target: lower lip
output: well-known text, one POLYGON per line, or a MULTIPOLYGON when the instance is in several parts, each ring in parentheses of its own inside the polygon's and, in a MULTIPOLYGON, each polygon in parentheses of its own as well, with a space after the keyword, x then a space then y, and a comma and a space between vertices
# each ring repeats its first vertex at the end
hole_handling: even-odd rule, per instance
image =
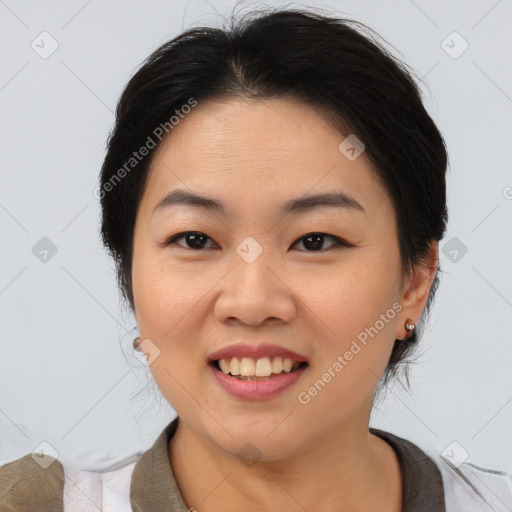
POLYGON ((212 364, 208 365, 214 376, 223 389, 233 396, 243 399, 256 400, 270 398, 276 396, 294 384, 303 374, 307 366, 302 367, 295 371, 290 373, 281 373, 280 375, 267 380, 253 381, 240 380, 232 377, 215 368, 212 364))

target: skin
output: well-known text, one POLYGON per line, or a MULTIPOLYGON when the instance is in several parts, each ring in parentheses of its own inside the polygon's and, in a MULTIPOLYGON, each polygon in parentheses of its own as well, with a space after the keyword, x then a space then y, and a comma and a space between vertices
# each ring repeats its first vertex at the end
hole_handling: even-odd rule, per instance
POLYGON ((434 240, 428 259, 409 276, 402 275, 394 209, 364 152, 352 162, 337 149, 344 136, 311 107, 294 100, 274 99, 268 100, 233 99, 201 102, 180 122, 156 150, 136 219, 132 273, 136 319, 143 339, 149 339, 161 352, 149 367, 163 395, 180 417, 180 424, 168 447, 172 468, 186 504, 200 512, 245 510, 262 511, 401 511, 402 480, 396 454, 388 444, 368 431, 372 397, 389 358, 395 338, 407 338, 404 323, 408 317, 417 323, 426 304, 438 260, 438 246, 434 240), (246 341, 275 343, 305 356, 310 365, 298 381, 276 397, 257 401, 233 398, 218 385, 206 365, 208 355, 242 337, 246 341), (361 331, 375 323, 396 302, 403 307, 308 404, 301 404, 296 396, 310 387, 351 345, 361 331), (299 215, 280 215, 279 204, 308 194, 341 190, 361 202, 366 212, 332 207, 317 208, 299 215), (169 190, 180 188, 223 201, 227 216, 180 204, 153 215, 153 208, 169 190), (264 250, 254 262, 248 264, 235 250, 247 236, 253 237, 264 250), (208 236, 203 249, 190 248, 185 237, 166 247, 168 238, 183 231, 198 231, 208 236), (323 233, 344 239, 350 246, 336 246, 334 240, 325 236, 322 250, 316 251, 302 238, 309 233, 323 233), (249 442, 258 449, 257 463, 246 465, 236 453, 249 442))

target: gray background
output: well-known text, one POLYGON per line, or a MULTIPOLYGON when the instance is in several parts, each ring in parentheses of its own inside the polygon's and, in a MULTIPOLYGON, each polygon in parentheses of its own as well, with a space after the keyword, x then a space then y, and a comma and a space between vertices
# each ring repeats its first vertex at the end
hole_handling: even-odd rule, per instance
MULTIPOLYGON (((2 151, 0 194, 1 257, 0 284, 0 464, 34 451, 46 441, 63 461, 77 463, 83 468, 104 465, 150 446, 175 413, 163 399, 152 396, 157 389, 148 370, 131 352, 135 320, 120 308, 112 264, 99 242, 99 203, 94 194, 116 103, 124 85, 151 51, 187 27, 222 23, 215 10, 224 15, 236 2, 173 1, 26 1, 0 0, 0 136, 2 151), (41 247, 48 247, 47 237, 58 251, 41 262, 41 247), (51 50, 52 38, 59 46, 47 59, 40 53, 51 50)), ((512 4, 510 0, 455 1, 390 0, 381 2, 349 1, 271 4, 316 7, 366 23, 390 42, 420 75, 427 108, 439 126, 449 147, 450 167, 448 175, 449 227, 441 246, 442 281, 424 338, 422 353, 413 369, 410 393, 394 385, 372 417, 372 424, 442 453, 453 442, 458 457, 466 449, 470 460, 497 469, 512 469, 512 371, 511 315, 512 191, 511 159, 512 65, 512 4)), ((259 3, 239 2, 244 10, 259 3)))

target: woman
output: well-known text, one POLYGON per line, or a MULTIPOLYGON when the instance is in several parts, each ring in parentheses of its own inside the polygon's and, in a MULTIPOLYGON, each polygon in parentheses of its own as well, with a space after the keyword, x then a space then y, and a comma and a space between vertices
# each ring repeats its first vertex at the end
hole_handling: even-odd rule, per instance
POLYGON ((444 235, 447 219, 445 180, 447 156, 442 136, 423 107, 416 83, 403 66, 350 22, 299 10, 278 10, 236 21, 229 30, 196 27, 157 49, 129 82, 120 99, 101 174, 102 239, 116 262, 120 289, 135 314, 141 334, 133 345, 146 359, 157 385, 178 416, 167 426, 149 450, 102 474, 65 467, 55 459, 40 465, 29 455, 0 469, 3 495, 0 510, 218 511, 335 511, 376 510, 387 512, 509 510, 512 505, 512 475, 468 464, 450 464, 435 453, 428 454, 407 440, 369 426, 370 411, 378 392, 396 374, 419 341, 422 321, 431 304, 439 277, 438 243, 444 235))

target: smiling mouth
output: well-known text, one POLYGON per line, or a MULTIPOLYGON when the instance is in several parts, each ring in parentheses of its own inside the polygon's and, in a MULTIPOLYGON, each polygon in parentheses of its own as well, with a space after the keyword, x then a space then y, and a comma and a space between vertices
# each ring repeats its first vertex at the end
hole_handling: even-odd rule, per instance
POLYGON ((239 358, 235 357, 226 359, 215 360, 210 363, 215 369, 237 380, 250 381, 266 381, 288 373, 292 373, 309 365, 307 362, 294 361, 287 357, 274 356, 276 357, 265 357, 257 359, 246 357, 239 358))

